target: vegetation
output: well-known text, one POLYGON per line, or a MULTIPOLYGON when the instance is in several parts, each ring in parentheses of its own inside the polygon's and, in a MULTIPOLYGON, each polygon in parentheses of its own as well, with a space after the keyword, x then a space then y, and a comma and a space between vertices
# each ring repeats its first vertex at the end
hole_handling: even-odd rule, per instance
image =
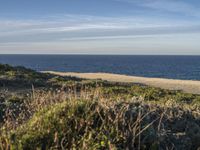
POLYGON ((1 85, 0 92, 0 149, 11 149, 15 150, 22 149, 89 149, 150 149, 154 150, 159 149, 193 150, 200 148, 200 96, 179 91, 172 91, 135 84, 114 83, 98 80, 87 80, 70 77, 62 77, 39 73, 22 67, 13 67, 6 65, 0 65, 0 81, 1 85), (16 81, 24 84, 16 85, 16 81))

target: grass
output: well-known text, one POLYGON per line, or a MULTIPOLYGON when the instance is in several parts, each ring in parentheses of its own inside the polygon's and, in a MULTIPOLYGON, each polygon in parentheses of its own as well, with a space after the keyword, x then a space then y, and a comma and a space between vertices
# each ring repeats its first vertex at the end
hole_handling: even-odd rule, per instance
MULTIPOLYGON (((198 95, 183 93, 180 91, 173 91, 150 87, 142 85, 134 84, 111 83, 111 82, 78 79, 70 77, 63 77, 40 74, 45 77, 46 86, 38 87, 32 86, 32 89, 18 92, 14 91, 10 92, 6 92, 6 90, 1 91, 1 109, 0 113, 2 118, 0 122, 0 148, 9 150, 28 149, 92 149, 149 149, 153 150, 160 149, 174 149, 183 150, 198 149, 200 145, 200 96, 198 95)), ((38 74, 37 78, 41 78, 39 73, 33 73, 38 74)), ((24 86, 25 90, 28 87, 24 86)))

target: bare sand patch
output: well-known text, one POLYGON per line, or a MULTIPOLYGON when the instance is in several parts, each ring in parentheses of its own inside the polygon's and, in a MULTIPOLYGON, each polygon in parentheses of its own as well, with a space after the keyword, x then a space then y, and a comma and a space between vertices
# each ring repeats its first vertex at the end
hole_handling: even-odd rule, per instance
POLYGON ((181 90, 184 92, 196 94, 200 94, 200 81, 186 80, 165 79, 163 78, 151 78, 132 76, 122 75, 118 74, 102 73, 82 73, 66 72, 62 72, 46 71, 46 73, 49 73, 57 75, 66 76, 71 76, 80 78, 91 79, 100 79, 115 82, 137 83, 139 83, 154 87, 157 87, 165 89, 174 90, 181 90))

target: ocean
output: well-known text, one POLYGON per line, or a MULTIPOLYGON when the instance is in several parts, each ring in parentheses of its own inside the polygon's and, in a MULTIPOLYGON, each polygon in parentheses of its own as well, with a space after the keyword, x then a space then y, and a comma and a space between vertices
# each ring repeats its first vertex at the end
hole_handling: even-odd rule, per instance
POLYGON ((148 55, 150 56, 138 55, 0 55, 0 64, 8 64, 16 66, 24 66, 33 69, 37 71, 51 71, 74 72, 101 72, 121 74, 138 76, 147 77, 165 78, 176 79, 200 80, 200 56, 157 56, 148 55))

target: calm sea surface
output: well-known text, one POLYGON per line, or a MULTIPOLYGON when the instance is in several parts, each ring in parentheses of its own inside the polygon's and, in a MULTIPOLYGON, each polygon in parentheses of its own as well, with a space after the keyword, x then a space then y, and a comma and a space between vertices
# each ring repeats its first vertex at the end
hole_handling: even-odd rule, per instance
POLYGON ((39 71, 45 71, 49 70, 53 71, 76 72, 102 72, 123 74, 130 75, 149 77, 159 77, 166 78, 181 79, 200 80, 200 56, 136 56, 132 55, 128 56, 106 55, 0 55, 0 63, 4 64, 8 64, 16 66, 24 66, 39 71))

